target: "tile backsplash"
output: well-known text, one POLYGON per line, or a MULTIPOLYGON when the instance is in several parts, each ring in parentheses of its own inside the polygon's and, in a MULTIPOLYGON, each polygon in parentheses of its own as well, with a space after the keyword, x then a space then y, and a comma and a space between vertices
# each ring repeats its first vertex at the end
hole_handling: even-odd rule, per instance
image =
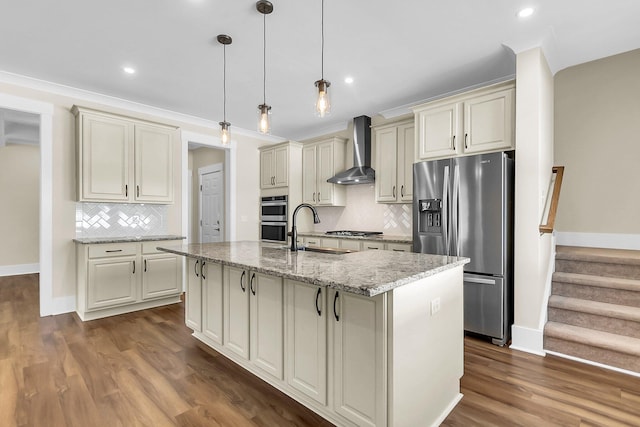
POLYGON ((336 230, 381 231, 386 234, 408 236, 412 236, 412 204, 380 204, 375 202, 375 186, 367 184, 347 186, 347 207, 317 207, 321 223, 314 226, 314 231, 321 232, 336 230))
POLYGON ((168 234, 165 219, 167 215, 167 206, 163 205, 140 204, 76 203, 76 238, 83 238, 144 236, 168 234))

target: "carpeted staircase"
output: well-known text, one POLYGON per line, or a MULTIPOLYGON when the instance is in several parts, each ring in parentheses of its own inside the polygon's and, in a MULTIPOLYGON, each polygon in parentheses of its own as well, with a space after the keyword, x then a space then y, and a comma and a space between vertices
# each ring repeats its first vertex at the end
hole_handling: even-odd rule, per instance
POLYGON ((553 276, 551 295, 548 304, 548 321, 544 330, 544 346, 545 350, 640 373, 640 251, 561 246, 556 247, 556 271, 553 276))

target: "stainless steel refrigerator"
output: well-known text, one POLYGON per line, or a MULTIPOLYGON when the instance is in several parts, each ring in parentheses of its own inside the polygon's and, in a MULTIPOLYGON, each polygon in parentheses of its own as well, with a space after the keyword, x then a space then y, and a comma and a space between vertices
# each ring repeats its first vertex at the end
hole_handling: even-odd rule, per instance
POLYGON ((501 152, 449 159, 422 162, 414 164, 413 245, 415 252, 468 257, 471 261, 464 268, 464 327, 466 331, 490 337, 496 346, 508 343, 513 317, 513 184, 514 176, 512 152, 501 152))

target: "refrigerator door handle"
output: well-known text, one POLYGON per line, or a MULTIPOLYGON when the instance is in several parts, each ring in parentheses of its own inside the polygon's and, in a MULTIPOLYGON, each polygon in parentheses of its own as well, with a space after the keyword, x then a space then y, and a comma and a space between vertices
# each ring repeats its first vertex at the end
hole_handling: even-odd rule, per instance
POLYGON ((451 206, 452 214, 451 212, 452 222, 451 228, 452 239, 455 246, 452 251, 452 255, 460 256, 460 248, 459 217, 459 202, 460 180, 460 176, 459 167, 457 164, 454 166, 453 187, 453 193, 452 197, 451 206))
POLYGON ((445 166, 443 176, 443 190, 442 213, 441 221, 442 223, 442 229, 444 245, 444 249, 445 255, 450 255, 449 249, 450 238, 448 229, 449 225, 448 201, 449 197, 448 190, 449 192, 449 166, 445 166))
POLYGON ((495 285, 497 280, 493 279, 477 278, 470 277, 466 277, 463 279, 465 283, 473 283, 491 285, 495 285))

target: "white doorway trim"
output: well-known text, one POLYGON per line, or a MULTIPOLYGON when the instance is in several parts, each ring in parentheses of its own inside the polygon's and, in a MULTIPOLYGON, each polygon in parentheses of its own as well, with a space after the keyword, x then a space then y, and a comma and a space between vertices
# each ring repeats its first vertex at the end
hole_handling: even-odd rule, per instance
POLYGON ((40 228, 39 237, 39 259, 40 315, 45 316, 61 312, 55 308, 53 294, 53 214, 53 163, 52 159, 53 151, 53 104, 4 94, 0 94, 0 107, 15 110, 36 114, 40 116, 39 130, 40 134, 40 203, 39 224, 40 228))
MULTIPOLYGON (((211 173, 220 172, 224 172, 224 168, 222 163, 218 163, 198 168, 199 188, 200 188, 199 195, 199 220, 202 221, 202 181, 203 175, 211 173)), ((203 242, 202 229, 202 224, 200 221, 199 228, 199 242, 203 242)), ((227 218, 224 219, 222 226, 224 231, 223 240, 225 240, 226 234, 226 228, 225 226, 227 218)), ((226 204, 225 206, 225 215, 226 213, 226 204)))
MULTIPOLYGON (((189 143, 225 150, 225 165, 224 169, 225 191, 225 224, 224 237, 225 241, 231 241, 235 240, 236 234, 236 172, 235 168, 237 151, 237 145, 236 141, 232 139, 229 145, 223 145, 219 137, 182 130, 181 134, 182 144, 182 170, 183 174, 182 187, 183 194, 186 194, 188 190, 189 171, 188 166, 188 149, 189 143)), ((188 197, 182 197, 182 234, 189 237, 189 212, 188 197)))

